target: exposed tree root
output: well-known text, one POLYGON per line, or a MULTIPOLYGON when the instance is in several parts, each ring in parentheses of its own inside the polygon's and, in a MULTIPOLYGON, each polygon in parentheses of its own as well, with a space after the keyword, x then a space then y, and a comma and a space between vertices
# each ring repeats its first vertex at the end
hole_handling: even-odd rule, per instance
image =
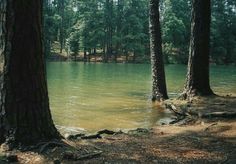
POLYGON ((204 131, 207 131, 212 127, 218 124, 216 123, 214 123, 212 124, 205 129, 204 131))
POLYGON ((174 105, 170 103, 165 103, 165 108, 166 108, 170 110, 175 114, 179 116, 188 116, 188 112, 187 114, 185 111, 180 108, 178 108, 174 105))
POLYGON ((46 151, 47 149, 57 147, 67 147, 69 146, 62 142, 49 142, 44 144, 40 147, 40 148, 39 152, 42 153, 46 151))
POLYGON ((56 147, 71 147, 71 146, 67 144, 62 141, 58 140, 54 140, 54 141, 45 142, 41 142, 34 146, 28 147, 25 148, 26 151, 37 150, 39 150, 39 153, 42 153, 48 150, 49 148, 52 149, 56 147))
MULTIPOLYGON (((171 102, 165 102, 165 108, 169 109, 171 111, 176 115, 176 119, 175 120, 171 122, 171 124, 175 124, 186 119, 191 120, 203 119, 220 118, 228 118, 226 119, 232 118, 236 118, 236 112, 232 111, 214 112, 208 112, 207 109, 205 110, 200 111, 196 109, 195 111, 193 107, 190 108, 190 106, 186 105, 183 107, 180 105, 175 105, 171 102)), ((198 105, 205 105, 202 107, 207 108, 206 104, 207 105, 214 105, 223 106, 227 104, 223 103, 210 103, 210 104, 206 102, 207 103, 198 103, 198 105)))

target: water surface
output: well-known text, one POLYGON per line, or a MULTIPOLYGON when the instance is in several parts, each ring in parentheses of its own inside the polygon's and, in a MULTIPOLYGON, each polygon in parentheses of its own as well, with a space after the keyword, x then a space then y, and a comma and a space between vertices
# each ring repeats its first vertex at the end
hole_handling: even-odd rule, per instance
MULTIPOLYGON (((158 121, 168 115, 163 109, 151 103, 150 99, 151 87, 151 74, 150 65, 146 64, 99 64, 55 62, 47 63, 47 69, 49 92, 50 102, 53 118, 57 125, 73 127, 79 127, 91 132, 106 128, 115 130, 120 129, 127 129, 141 127, 150 127, 157 124, 158 121)), ((216 92, 220 92, 224 94, 231 93, 236 93, 236 67, 232 66, 212 66, 211 73, 211 81, 212 87, 216 92)), ((186 66, 180 65, 167 65, 166 68, 168 90, 170 97, 177 96, 182 90, 184 85, 186 70, 186 66)))

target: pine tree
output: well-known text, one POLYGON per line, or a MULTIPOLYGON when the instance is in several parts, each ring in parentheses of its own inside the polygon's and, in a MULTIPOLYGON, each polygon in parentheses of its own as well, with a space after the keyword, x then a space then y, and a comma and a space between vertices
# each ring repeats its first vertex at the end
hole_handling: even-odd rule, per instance
POLYGON ((47 140, 60 137, 53 123, 49 107, 49 102, 46 79, 45 66, 43 54, 42 29, 42 0, 18 0, 16 1, 0 0, 0 12, 1 24, 0 36, 1 54, 1 68, 0 113, 0 143, 6 142, 9 144, 31 144, 43 140, 47 140))
POLYGON ((194 96, 206 96, 214 94, 210 87, 209 76, 209 64, 210 42, 210 33, 211 11, 211 1, 209 0, 193 0, 192 12, 191 29, 191 33, 190 48, 189 57, 188 70, 185 88, 183 96, 183 98, 190 98, 194 96))
POLYGON ((167 91, 166 86, 166 82, 165 75, 163 58, 162 51, 162 45, 161 32, 159 10, 159 0, 150 0, 150 40, 151 54, 152 74, 152 100, 155 101, 159 101, 164 99, 168 99, 167 91))

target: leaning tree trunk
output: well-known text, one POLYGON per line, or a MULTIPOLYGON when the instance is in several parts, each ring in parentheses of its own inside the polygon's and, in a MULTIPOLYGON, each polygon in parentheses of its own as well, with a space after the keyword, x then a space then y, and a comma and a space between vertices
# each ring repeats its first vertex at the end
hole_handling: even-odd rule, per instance
POLYGON ((158 100, 159 101, 164 99, 168 99, 167 91, 166 86, 166 82, 165 75, 163 58, 162 49, 162 45, 161 30, 159 18, 159 0, 150 0, 150 47, 151 55, 152 75, 152 100, 154 101, 158 100))
POLYGON ((21 144, 25 145, 34 143, 42 140, 46 140, 60 137, 53 123, 49 107, 49 102, 46 79, 45 66, 43 55, 42 30, 42 0, 0 0, 0 50, 1 68, 0 107, 0 143, 7 142, 10 144, 21 144))
POLYGON ((191 27, 191 31, 190 50, 189 55, 188 70, 185 88, 183 96, 183 98, 190 98, 194 96, 204 96, 210 95, 214 94, 210 87, 209 78, 209 62, 210 40, 210 29, 211 7, 211 1, 209 0, 193 0, 192 13, 191 27))

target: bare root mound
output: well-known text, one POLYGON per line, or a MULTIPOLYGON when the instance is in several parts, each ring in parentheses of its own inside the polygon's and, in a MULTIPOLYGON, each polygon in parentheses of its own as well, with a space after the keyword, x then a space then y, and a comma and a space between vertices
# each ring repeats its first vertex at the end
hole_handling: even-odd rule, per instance
POLYGON ((221 96, 213 95, 214 96, 202 97, 195 97, 190 101, 175 99, 168 100, 164 103, 166 108, 171 110, 176 116, 177 117, 175 121, 172 123, 179 123, 180 121, 185 122, 182 120, 190 120, 194 121, 201 119, 213 120, 213 119, 217 120, 224 119, 235 119, 236 117, 236 97, 230 96, 229 95, 225 96, 221 96))

